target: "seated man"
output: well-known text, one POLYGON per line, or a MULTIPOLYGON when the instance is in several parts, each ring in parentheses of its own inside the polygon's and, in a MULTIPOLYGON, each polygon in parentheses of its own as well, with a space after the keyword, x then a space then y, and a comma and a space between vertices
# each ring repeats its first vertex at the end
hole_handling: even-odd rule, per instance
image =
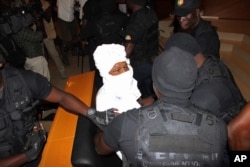
MULTIPOLYGON (((137 86, 137 81, 133 77, 133 70, 126 55, 124 46, 117 44, 104 44, 99 46, 98 46, 94 53, 94 58, 96 66, 99 71, 104 83, 102 87, 98 91, 96 97, 96 106, 97 110, 102 111, 107 110, 111 108, 115 108, 120 113, 136 108, 138 108, 142 105, 146 105, 153 102, 151 98, 147 99, 140 99, 141 94, 137 86)), ((100 155, 99 157, 93 147, 94 143, 94 136, 96 132, 96 128, 84 118, 80 117, 78 120, 78 126, 76 132, 76 136, 74 144, 72 159, 73 159, 73 164, 78 165, 82 161, 81 165, 94 166, 98 166, 99 164, 114 165, 119 166, 120 161, 117 161, 114 156, 108 157, 111 159, 103 159, 100 155), (81 129, 86 127, 88 127, 89 131, 83 134, 81 129), (80 151, 87 153, 83 155, 79 153, 79 149, 80 151)), ((117 152, 117 154, 122 160, 122 156, 120 152, 117 152)))
MULTIPOLYGON (((100 74, 103 79, 103 86, 99 90, 96 96, 96 109, 100 111, 108 110, 113 107, 118 110, 119 113, 124 112, 128 110, 141 107, 138 101, 141 95, 141 94, 137 86, 137 81, 133 77, 133 70, 129 62, 129 60, 126 56, 125 47, 121 45, 117 44, 104 44, 99 46, 98 46, 93 55, 94 55, 95 64, 100 73, 100 74)), ((117 155, 122 158, 121 152, 117 152, 117 155)))
POLYGON ((124 46, 117 44, 104 44, 99 46, 98 46, 94 53, 95 64, 100 73, 103 80, 103 85, 98 91, 96 98, 96 109, 99 111, 103 111, 112 108, 116 108, 119 112, 123 112, 135 108, 139 108, 140 104, 138 102, 139 97, 140 99, 141 94, 137 86, 137 81, 133 77, 133 70, 131 66, 128 58, 126 58, 126 54, 124 46))

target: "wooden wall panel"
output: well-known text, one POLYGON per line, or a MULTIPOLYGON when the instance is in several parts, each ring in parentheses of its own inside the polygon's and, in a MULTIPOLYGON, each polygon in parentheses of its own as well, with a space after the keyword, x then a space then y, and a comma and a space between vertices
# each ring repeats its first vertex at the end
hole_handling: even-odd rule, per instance
POLYGON ((218 16, 219 18, 226 19, 235 19, 250 20, 250 0, 208 0, 201 0, 201 8, 204 9, 204 15, 209 16, 218 16))
POLYGON ((173 6, 173 0, 155 0, 154 4, 155 6, 155 10, 157 14, 159 19, 163 19, 169 17, 172 12, 173 6))
MULTIPOLYGON (((201 0, 201 9, 204 10, 204 15, 207 16, 214 16, 218 17, 222 19, 231 19, 246 20, 250 20, 250 0, 201 0)), ((159 19, 165 18, 169 16, 172 12, 173 7, 173 0, 154 0, 155 2, 156 12, 158 15, 159 19)))

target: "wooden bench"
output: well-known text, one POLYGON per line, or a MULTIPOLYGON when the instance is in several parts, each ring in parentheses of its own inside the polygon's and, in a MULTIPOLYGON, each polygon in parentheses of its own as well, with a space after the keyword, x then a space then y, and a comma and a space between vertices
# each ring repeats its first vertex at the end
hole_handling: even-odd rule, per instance
MULTIPOLYGON (((49 132, 48 139, 43 152, 41 161, 39 167, 72 167, 71 160, 71 155, 77 122, 78 116, 70 113, 59 107, 57 111, 49 132)), ((94 79, 94 72, 90 71, 92 72, 88 72, 78 75, 69 77, 65 87, 65 91, 70 93, 74 95, 84 102, 87 105, 91 105, 93 87, 94 79)))

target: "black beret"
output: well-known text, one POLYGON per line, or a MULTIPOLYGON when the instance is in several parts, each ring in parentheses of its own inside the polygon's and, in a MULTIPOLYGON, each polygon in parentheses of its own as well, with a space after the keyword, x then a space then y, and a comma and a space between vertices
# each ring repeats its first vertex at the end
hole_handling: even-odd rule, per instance
POLYGON ((152 73, 153 82, 156 89, 166 97, 176 98, 181 99, 186 99, 190 98, 193 88, 194 88, 197 75, 197 69, 196 64, 193 57, 187 52, 176 47, 170 47, 172 48, 166 50, 159 55, 154 61, 152 73))

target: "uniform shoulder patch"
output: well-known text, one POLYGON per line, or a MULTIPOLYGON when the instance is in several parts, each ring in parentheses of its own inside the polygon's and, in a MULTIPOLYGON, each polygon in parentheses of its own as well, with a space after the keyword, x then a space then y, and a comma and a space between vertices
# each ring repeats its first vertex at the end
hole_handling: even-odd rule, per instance
POLYGON ((125 38, 125 40, 131 40, 132 39, 130 35, 126 35, 125 38))

